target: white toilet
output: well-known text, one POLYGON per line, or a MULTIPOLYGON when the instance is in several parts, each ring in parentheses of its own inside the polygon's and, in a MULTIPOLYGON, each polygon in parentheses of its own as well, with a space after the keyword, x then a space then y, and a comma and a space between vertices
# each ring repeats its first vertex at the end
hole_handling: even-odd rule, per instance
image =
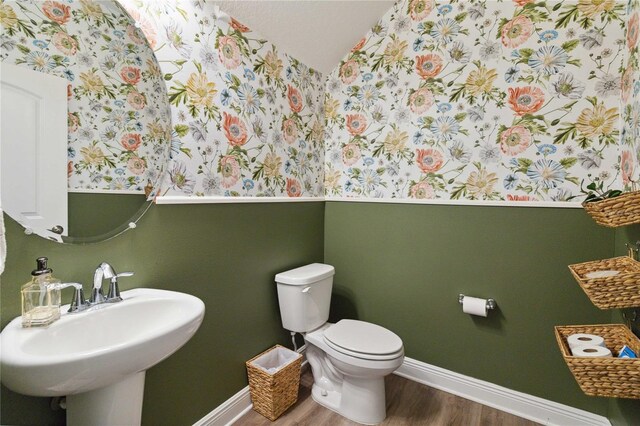
POLYGON ((312 398, 320 404, 353 421, 365 424, 376 424, 382 422, 386 416, 384 377, 397 369, 403 363, 404 353, 402 340, 394 333, 378 325, 356 320, 341 320, 335 324, 327 323, 329 312, 334 270, 334 266, 316 263, 277 274, 275 278, 283 327, 289 331, 302 333, 306 343, 306 356, 311 367, 314 379, 312 398))

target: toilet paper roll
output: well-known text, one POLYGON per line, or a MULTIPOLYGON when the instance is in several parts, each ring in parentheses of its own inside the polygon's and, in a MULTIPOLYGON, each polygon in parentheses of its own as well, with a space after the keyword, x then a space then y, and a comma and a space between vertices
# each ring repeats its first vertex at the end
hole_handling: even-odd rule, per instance
POLYGON ((580 346, 576 347, 571 350, 573 356, 582 357, 612 357, 611 351, 605 347, 599 346, 591 346, 587 345, 585 346, 580 346))
POLYGON ((568 336, 567 341, 570 349, 574 349, 575 347, 588 345, 591 346, 598 346, 605 347, 605 343, 603 338, 599 336, 591 334, 579 333, 568 336))
POLYGON ((465 296, 462 302, 463 308, 463 312, 468 314, 480 316, 487 317, 487 300, 479 298, 465 296))

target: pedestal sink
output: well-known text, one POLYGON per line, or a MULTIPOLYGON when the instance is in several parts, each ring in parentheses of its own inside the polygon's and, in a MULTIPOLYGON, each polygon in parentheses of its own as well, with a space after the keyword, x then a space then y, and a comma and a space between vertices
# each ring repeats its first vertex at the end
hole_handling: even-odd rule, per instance
POLYGON ((61 319, 45 328, 22 328, 20 316, 10 322, 0 334, 0 379, 6 387, 21 394, 46 397, 67 396, 67 422, 68 426, 101 425, 140 425, 145 371, 169 356, 186 343, 195 333, 203 320, 205 309, 204 304, 199 298, 183 293, 155 289, 139 288, 122 292, 123 302, 99 305, 86 312, 67 314, 64 306, 61 319))

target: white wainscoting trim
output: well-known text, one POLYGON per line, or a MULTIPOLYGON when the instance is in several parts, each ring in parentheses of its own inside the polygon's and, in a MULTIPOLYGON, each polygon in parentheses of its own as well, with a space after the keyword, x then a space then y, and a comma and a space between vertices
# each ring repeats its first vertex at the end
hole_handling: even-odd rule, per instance
POLYGON ((581 202, 529 201, 512 201, 468 200, 436 199, 389 198, 365 198, 335 197, 327 196, 324 201, 331 202, 346 202, 369 203, 406 204, 439 205, 453 205, 474 206, 497 207, 529 207, 552 208, 582 208, 581 202))
POLYGON ((262 197, 248 196, 242 197, 206 196, 158 196, 155 200, 155 204, 221 204, 244 203, 266 203, 299 202, 321 202, 325 201, 332 202, 371 203, 402 204, 433 205, 452 205, 498 207, 525 207, 548 208, 582 208, 581 202, 560 202, 542 201, 538 202, 524 201, 495 201, 475 200, 421 199, 379 198, 322 197, 262 197))
POLYGON ((578 425, 611 426, 610 421, 605 417, 562 404, 513 390, 491 383, 405 357, 404 364, 394 373, 400 376, 497 409, 524 418, 546 425, 578 425))
MULTIPOLYGON (((513 390, 438 367, 406 357, 403 364, 394 374, 405 378, 497 409, 514 415, 547 425, 612 426, 607 418, 589 412, 513 390)), ((242 416, 252 408, 249 386, 247 386, 193 425, 196 426, 231 426, 242 416)), ((307 347, 303 346, 297 351, 303 353, 307 347)), ((306 359, 303 364, 307 363, 306 359)))
POLYGON ((159 196, 155 198, 155 204, 220 204, 243 203, 265 203, 320 202, 325 201, 324 197, 252 197, 248 196, 244 197, 203 196, 159 196))

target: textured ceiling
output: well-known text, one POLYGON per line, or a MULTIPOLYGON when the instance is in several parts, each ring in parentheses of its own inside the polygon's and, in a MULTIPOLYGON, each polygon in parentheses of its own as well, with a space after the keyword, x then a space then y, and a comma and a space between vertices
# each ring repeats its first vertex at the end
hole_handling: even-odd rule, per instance
POLYGON ((307 65, 324 73, 330 72, 350 50, 386 12, 396 2, 392 0, 300 0, 294 1, 272 0, 253 1, 238 0, 234 1, 212 1, 226 13, 258 33, 284 51, 307 65))

